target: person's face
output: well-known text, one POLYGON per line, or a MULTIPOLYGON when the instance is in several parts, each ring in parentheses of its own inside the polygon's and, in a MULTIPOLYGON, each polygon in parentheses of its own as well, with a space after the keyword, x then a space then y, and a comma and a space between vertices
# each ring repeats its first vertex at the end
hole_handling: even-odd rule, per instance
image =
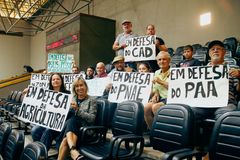
POLYGON ((147 65, 141 64, 138 66, 138 72, 144 73, 148 73, 149 71, 149 69, 145 66, 147 65))
POLYGON ((160 54, 157 58, 157 62, 158 66, 162 69, 166 69, 169 68, 170 61, 169 57, 165 54, 160 54))
POLYGON ((51 81, 53 88, 53 89, 61 87, 62 83, 61 79, 59 75, 56 74, 52 76, 52 80, 51 81))
POLYGON ((93 69, 89 68, 88 68, 86 72, 87 75, 89 76, 93 76, 94 72, 93 69))
POLYGON ((123 31, 126 33, 130 33, 132 30, 132 23, 128 22, 126 22, 122 24, 123 31))
POLYGON ((148 35, 155 35, 155 28, 151 25, 150 24, 147 28, 146 33, 148 35))
POLYGON ((74 74, 78 74, 79 73, 78 68, 74 67, 73 69, 72 67, 72 73, 74 74))
POLYGON ((87 95, 87 88, 83 81, 81 80, 79 80, 75 86, 75 91, 77 95, 77 96, 86 97, 87 95))
POLYGON ((225 53, 225 49, 222 47, 218 45, 214 45, 213 47, 209 49, 209 55, 211 58, 211 62, 213 62, 215 64, 221 64, 224 60, 225 53))
POLYGON ((192 59, 193 52, 189 49, 185 49, 183 54, 186 60, 187 59, 188 61, 188 59, 192 59))
POLYGON ((103 75, 101 74, 105 73, 105 67, 101 64, 102 65, 97 65, 96 70, 96 71, 98 75, 103 75))
POLYGON ((125 66, 124 61, 125 60, 122 60, 118 61, 114 63, 114 67, 115 67, 117 71, 124 71, 125 66))

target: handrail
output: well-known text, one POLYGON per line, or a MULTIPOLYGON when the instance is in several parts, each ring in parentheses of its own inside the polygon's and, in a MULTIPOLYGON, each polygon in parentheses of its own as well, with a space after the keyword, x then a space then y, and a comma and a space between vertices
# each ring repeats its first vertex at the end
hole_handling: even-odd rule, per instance
MULTIPOLYGON (((26 81, 30 80, 31 76, 31 73, 24 73, 24 74, 14 77, 6 79, 0 81, 0 88, 2 88, 12 85, 26 81)), ((40 70, 35 71, 32 73, 40 73, 44 70, 42 69, 40 70)))

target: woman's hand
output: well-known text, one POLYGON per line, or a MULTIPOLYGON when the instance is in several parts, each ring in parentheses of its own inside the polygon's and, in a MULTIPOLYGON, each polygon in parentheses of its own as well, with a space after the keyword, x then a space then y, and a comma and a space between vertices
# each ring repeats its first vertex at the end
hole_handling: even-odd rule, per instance
POLYGON ((71 107, 76 111, 78 108, 77 103, 74 101, 71 102, 71 107))
POLYGON ((159 95, 158 94, 154 94, 152 98, 151 97, 150 102, 155 103, 159 102, 159 95))

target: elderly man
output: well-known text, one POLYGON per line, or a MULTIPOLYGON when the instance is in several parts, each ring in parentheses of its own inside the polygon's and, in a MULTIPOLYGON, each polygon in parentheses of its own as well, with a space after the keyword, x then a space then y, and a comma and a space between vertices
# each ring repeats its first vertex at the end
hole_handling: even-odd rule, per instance
POLYGON ((75 64, 72 68, 72 73, 75 74, 79 74, 80 72, 79 66, 78 68, 75 64))
POLYGON ((100 63, 97 63, 96 67, 96 71, 97 75, 96 73, 95 78, 98 78, 107 77, 107 75, 105 65, 103 62, 98 62, 100 63))
MULTIPOLYGON (((204 149, 207 145, 208 147, 209 139, 211 134, 212 126, 210 125, 204 125, 204 120, 207 119, 216 119, 222 115, 223 114, 227 112, 235 110, 237 107, 237 101, 236 97, 239 93, 240 89, 239 88, 239 81, 240 73, 239 66, 236 70, 236 68, 230 68, 229 73, 229 89, 228 94, 229 92, 228 100, 228 104, 226 107, 214 108, 203 108, 193 107, 192 109, 195 114, 197 134, 196 145, 200 147, 200 149, 204 149)), ((220 65, 226 65, 228 64, 224 61, 224 57, 226 52, 224 46, 222 42, 218 40, 213 40, 215 41, 210 42, 208 47, 209 51, 209 55, 211 59, 210 63, 207 65, 213 65, 211 66, 220 65)), ((208 154, 205 158, 206 159, 208 158, 208 154)))
POLYGON ((160 67, 160 69, 156 71, 154 76, 152 92, 152 96, 149 102, 144 107, 144 115, 145 121, 149 129, 151 129, 152 124, 154 116, 154 115, 158 109, 162 106, 166 104, 166 101, 168 89, 168 83, 170 71, 170 66, 171 58, 169 53, 164 51, 160 51, 156 58, 158 66, 160 67))
MULTIPOLYGON (((236 109, 237 105, 237 100, 236 98, 240 91, 239 86, 240 71, 238 66, 238 68, 230 68, 229 73, 229 91, 228 104, 226 107, 216 108, 193 108, 194 113, 195 111, 196 117, 197 119, 202 120, 208 118, 214 118, 216 119, 221 115, 226 112, 231 111, 236 109)), ((213 40, 215 41, 210 42, 208 47, 209 51, 209 55, 211 59, 210 63, 207 65, 227 65, 227 64, 224 60, 224 58, 226 51, 222 42, 218 40, 213 40)))
POLYGON ((119 34, 116 38, 114 43, 112 47, 115 52, 116 50, 116 55, 119 55, 124 56, 124 49, 126 46, 126 40, 130 38, 136 37, 137 36, 132 33, 132 25, 131 21, 127 20, 123 20, 125 21, 122 21, 122 25, 123 33, 119 34))
MULTIPOLYGON (((115 52, 116 50, 116 55, 119 55, 124 56, 124 48, 126 47, 126 43, 127 39, 132 38, 138 36, 134 34, 133 35, 132 29, 132 25, 131 21, 127 20, 123 20, 125 21, 122 21, 122 25, 123 33, 122 33, 117 36, 115 41, 112 47, 115 52)), ((125 65, 132 68, 136 70, 136 63, 134 62, 128 62, 126 63, 125 64, 125 65)))

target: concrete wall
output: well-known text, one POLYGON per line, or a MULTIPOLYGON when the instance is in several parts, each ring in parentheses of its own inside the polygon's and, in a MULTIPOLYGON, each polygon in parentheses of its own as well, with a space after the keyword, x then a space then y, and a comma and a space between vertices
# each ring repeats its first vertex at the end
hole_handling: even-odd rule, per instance
POLYGON ((10 36, 0 35, 0 80, 6 78, 14 77, 14 76, 22 74, 24 71, 23 65, 29 65, 30 63, 30 37, 18 37, 10 36))
POLYGON ((240 2, 239 0, 94 0, 93 14, 99 16, 105 17, 117 20, 117 33, 121 33, 121 21, 124 19, 128 19, 132 20, 134 32, 140 35, 144 35, 146 25, 150 23, 155 25, 157 30, 157 34, 165 40, 167 46, 175 48, 182 45, 196 43, 205 44, 208 40, 218 39, 222 40, 227 37, 234 36, 240 39, 240 14, 239 10, 240 2), (201 27, 199 24, 199 15, 206 12, 211 12, 212 16, 212 25, 201 27))
MULTIPOLYGON (((154 24, 156 27, 157 35, 163 38, 167 46, 175 49, 179 46, 190 44, 199 43, 203 45, 209 40, 218 39, 222 40, 227 37, 234 36, 240 39, 240 28, 239 30, 240 22, 240 14, 239 10, 240 2, 239 0, 168 0, 94 0, 90 7, 90 14, 117 20, 116 27, 117 34, 122 32, 121 25, 121 21, 125 19, 130 19, 133 23, 133 31, 139 35, 145 35, 145 28, 147 24, 154 24), (201 27, 199 24, 199 15, 206 12, 211 12, 212 16, 212 24, 207 26, 201 27)), ((45 34, 44 32, 31 39, 31 66, 38 68, 45 68, 46 62, 41 62, 46 59, 45 48, 45 34)), ((80 11, 87 14, 87 9, 84 9, 80 11)))

